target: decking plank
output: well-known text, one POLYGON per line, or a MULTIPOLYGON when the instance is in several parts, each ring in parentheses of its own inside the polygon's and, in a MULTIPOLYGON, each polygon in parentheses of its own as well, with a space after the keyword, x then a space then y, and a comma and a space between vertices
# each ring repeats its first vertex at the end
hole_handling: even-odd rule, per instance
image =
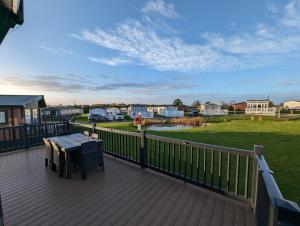
POLYGON ((207 226, 210 225, 211 222, 214 209, 214 207, 217 201, 216 197, 212 196, 208 196, 208 198, 207 198, 204 210, 203 210, 201 215, 200 220, 198 223, 198 225, 202 226, 207 225, 207 226))
POLYGON ((105 155, 106 170, 103 174, 100 169, 89 172, 87 180, 82 181, 80 175, 76 175, 70 180, 59 178, 57 174, 44 166, 44 150, 42 145, 31 149, 0 156, 0 185, 5 225, 97 225, 101 224, 108 225, 175 225, 240 225, 255 226, 253 214, 249 206, 241 205, 239 201, 224 197, 213 192, 187 184, 183 182, 147 169, 141 170, 139 166, 120 160, 105 155))

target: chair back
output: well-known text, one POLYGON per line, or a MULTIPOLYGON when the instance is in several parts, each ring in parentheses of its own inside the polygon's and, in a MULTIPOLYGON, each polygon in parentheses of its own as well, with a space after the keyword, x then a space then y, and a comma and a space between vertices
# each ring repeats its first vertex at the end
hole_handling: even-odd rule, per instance
POLYGON ((53 150, 54 150, 58 152, 60 151, 60 148, 55 142, 51 141, 51 146, 52 144, 53 150))
POLYGON ((89 134, 90 136, 89 131, 83 131, 83 134, 87 136, 89 136, 89 134))
POLYGON ((94 133, 93 132, 91 136, 93 137, 92 138, 96 139, 100 139, 99 138, 98 134, 94 133))
POLYGON ((46 145, 46 149, 48 150, 52 150, 53 149, 51 144, 49 140, 47 138, 43 138, 44 144, 46 145))
POLYGON ((97 142, 93 141, 89 141, 87 142, 86 142, 81 145, 81 150, 79 151, 84 152, 94 151, 98 150, 98 146, 97 142))

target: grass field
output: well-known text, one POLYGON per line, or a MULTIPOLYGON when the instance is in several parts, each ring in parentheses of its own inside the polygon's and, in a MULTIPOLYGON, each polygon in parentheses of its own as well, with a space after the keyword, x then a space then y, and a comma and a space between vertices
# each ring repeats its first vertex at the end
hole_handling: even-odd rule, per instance
MULTIPOLYGON (((217 123, 212 123, 205 127, 204 127, 173 131, 148 131, 148 133, 169 137, 207 143, 247 149, 252 150, 254 144, 260 144, 264 146, 264 154, 270 167, 274 172, 275 178, 285 198, 290 199, 300 204, 300 121, 262 121, 236 120, 233 121, 217 123)), ((136 128, 129 122, 123 122, 119 123, 99 123, 98 126, 106 127, 130 131, 136 131, 136 128)))

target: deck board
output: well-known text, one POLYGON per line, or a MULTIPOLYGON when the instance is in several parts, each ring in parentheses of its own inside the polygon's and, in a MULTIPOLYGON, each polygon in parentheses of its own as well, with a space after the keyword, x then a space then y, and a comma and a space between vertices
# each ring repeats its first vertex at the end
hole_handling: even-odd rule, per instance
POLYGON ((138 166, 105 155, 106 169, 104 173, 99 169, 88 172, 88 180, 82 181, 79 174, 74 176, 71 180, 59 178, 57 174, 44 166, 44 147, 40 146, 31 149, 0 156, 0 190, 2 198, 5 225, 140 225, 240 225, 255 226, 253 214, 248 205, 213 192, 183 182, 147 169, 143 170, 138 166))

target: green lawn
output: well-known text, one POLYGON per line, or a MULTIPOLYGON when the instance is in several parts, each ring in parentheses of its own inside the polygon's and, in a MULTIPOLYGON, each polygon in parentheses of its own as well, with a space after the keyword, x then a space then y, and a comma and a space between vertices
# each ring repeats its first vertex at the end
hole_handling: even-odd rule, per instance
MULTIPOLYGON (((252 150, 254 144, 260 144, 264 146, 264 154, 270 167, 274 172, 276 180, 285 198, 290 199, 299 203, 300 203, 300 121, 266 121, 234 120, 234 121, 218 123, 212 123, 202 128, 195 128, 183 130, 158 132, 156 131, 148 131, 149 133, 169 137, 207 143, 247 149, 252 150)), ((98 126, 106 127, 130 131, 136 131, 131 122, 121 122, 119 123, 99 123, 98 126)))

